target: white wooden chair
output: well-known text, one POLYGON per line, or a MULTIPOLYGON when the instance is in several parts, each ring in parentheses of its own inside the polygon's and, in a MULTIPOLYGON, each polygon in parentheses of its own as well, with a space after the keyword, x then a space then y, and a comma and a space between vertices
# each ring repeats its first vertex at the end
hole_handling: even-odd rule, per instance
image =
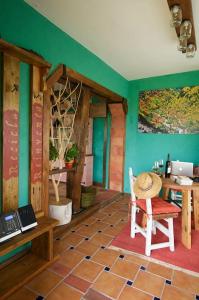
POLYGON ((174 241, 173 222, 173 218, 178 216, 180 209, 177 207, 171 204, 159 197, 157 197, 146 199, 136 199, 133 188, 136 179, 137 178, 133 176, 133 172, 132 168, 129 168, 129 174, 131 194, 131 237, 135 238, 136 233, 140 233, 144 236, 146 240, 145 247, 145 254, 150 257, 151 253, 151 250, 167 247, 169 247, 170 251, 174 251, 174 241), (168 242, 164 242, 160 243, 152 244, 152 233, 156 235, 156 229, 158 229, 164 234, 168 237, 168 242), (146 227, 144 228, 139 225, 136 221, 136 216, 138 207, 146 216, 146 227), (163 219, 168 223, 168 228, 161 223, 157 221, 163 219))

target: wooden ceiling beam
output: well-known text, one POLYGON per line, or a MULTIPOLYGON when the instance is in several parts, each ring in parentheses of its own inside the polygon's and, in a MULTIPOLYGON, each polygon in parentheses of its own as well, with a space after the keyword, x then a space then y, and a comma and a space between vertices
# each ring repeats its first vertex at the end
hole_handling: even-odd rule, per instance
POLYGON ((124 98, 117 94, 113 92, 99 84, 94 81, 75 71, 67 67, 65 67, 65 74, 63 75, 67 76, 73 80, 77 81, 82 82, 83 85, 90 88, 91 92, 93 92, 93 94, 96 94, 103 97, 107 99, 109 99, 115 102, 122 102, 124 98))
POLYGON ((48 76, 47 83, 47 87, 48 89, 52 87, 55 83, 55 82, 59 82, 64 84, 67 77, 74 83, 78 82, 82 82, 83 87, 88 88, 89 88, 91 95, 96 96, 98 96, 102 101, 107 103, 109 104, 118 103, 122 103, 125 114, 126 112, 127 114, 128 110, 127 100, 119 95, 113 92, 92 80, 77 72, 69 68, 62 64, 61 63, 49 77, 48 76))
MULTIPOLYGON (((167 1, 169 8, 169 9, 174 5, 180 5, 180 6, 182 10, 182 21, 186 20, 190 20, 192 24, 192 31, 191 36, 188 40, 188 44, 194 44, 197 50, 197 48, 195 34, 194 22, 193 17, 192 4, 191 0, 167 0, 167 1)), ((175 28, 178 39, 180 35, 180 26, 175 28)))
POLYGON ((10 56, 18 58, 21 61, 25 63, 34 65, 38 67, 49 68, 51 67, 51 64, 46 61, 40 56, 31 51, 26 50, 22 48, 15 46, 9 43, 2 39, 0 39, 0 52, 4 52, 10 55, 10 56))

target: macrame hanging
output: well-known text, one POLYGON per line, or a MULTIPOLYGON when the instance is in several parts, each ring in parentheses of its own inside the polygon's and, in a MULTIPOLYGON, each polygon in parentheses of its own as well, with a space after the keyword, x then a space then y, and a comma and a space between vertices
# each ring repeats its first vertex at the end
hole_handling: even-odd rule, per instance
MULTIPOLYGON (((50 141, 57 151, 58 155, 58 168, 61 169, 63 168, 64 155, 66 151, 70 148, 73 142, 74 124, 82 89, 82 83, 76 83, 78 84, 71 83, 67 77, 65 84, 56 83, 51 91, 50 125, 50 141)), ((58 188, 60 181, 61 177, 61 173, 58 175, 51 175, 52 179, 53 186, 55 191, 56 202, 59 202, 59 193, 58 188)), ((50 161, 50 169, 52 170, 57 165, 57 161, 50 161)))

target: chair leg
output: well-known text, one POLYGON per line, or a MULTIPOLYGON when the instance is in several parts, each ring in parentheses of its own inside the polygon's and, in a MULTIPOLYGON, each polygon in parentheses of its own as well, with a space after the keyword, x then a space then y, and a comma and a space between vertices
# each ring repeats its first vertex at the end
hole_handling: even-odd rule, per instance
POLYGON ((156 227, 156 221, 154 219, 152 226, 152 231, 155 236, 156 234, 156 230, 157 232, 156 227))
POLYGON ((168 218, 168 223, 169 235, 170 251, 174 251, 174 237, 173 222, 173 218, 168 218))
POLYGON ((131 211, 131 238, 134 238, 135 237, 136 221, 136 205, 134 204, 132 204, 131 211))
POLYGON ((147 223, 146 234, 146 238, 145 253, 148 256, 150 256, 151 252, 151 244, 152 232, 152 228, 153 224, 152 217, 148 217, 147 223))

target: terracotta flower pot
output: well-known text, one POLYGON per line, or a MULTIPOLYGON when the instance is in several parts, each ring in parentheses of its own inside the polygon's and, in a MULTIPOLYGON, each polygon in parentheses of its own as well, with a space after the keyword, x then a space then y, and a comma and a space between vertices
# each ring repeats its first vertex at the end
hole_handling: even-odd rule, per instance
POLYGON ((74 162, 74 160, 72 160, 68 162, 65 162, 65 166, 68 170, 69 169, 73 168, 74 162))

